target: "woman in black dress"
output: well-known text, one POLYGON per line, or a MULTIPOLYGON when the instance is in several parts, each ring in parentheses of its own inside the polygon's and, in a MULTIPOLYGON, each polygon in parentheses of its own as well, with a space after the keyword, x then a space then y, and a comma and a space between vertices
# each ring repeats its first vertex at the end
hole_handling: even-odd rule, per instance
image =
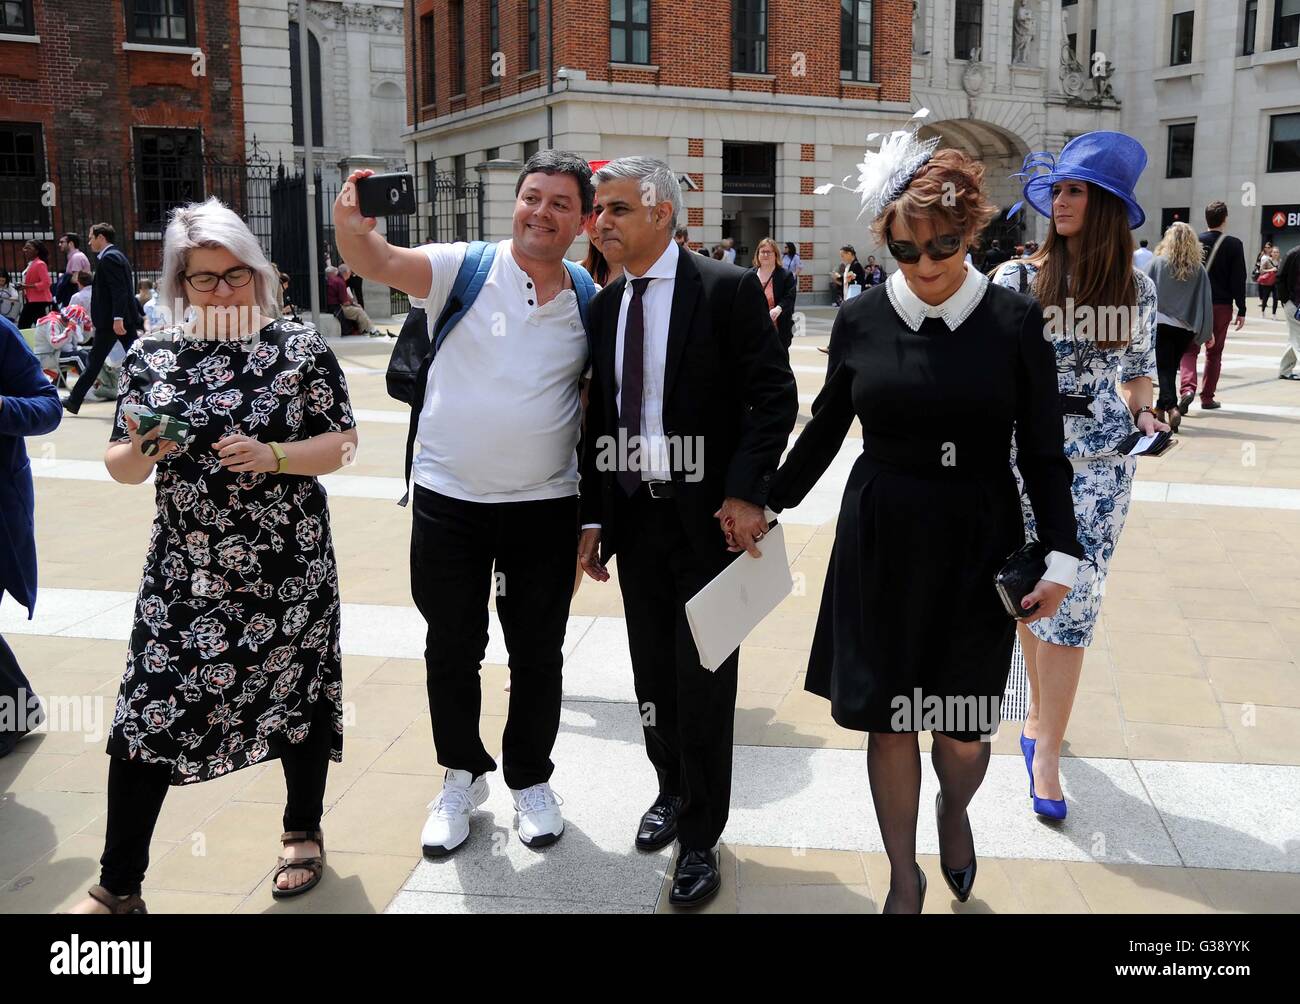
POLYGON ((1041 539, 1052 551, 1046 576, 1026 599, 1026 608, 1040 604, 1032 619, 1052 614, 1066 594, 1079 556, 1053 354, 1043 335, 1042 311, 1029 299, 995 285, 964 263, 963 254, 995 212, 981 191, 983 167, 959 152, 916 143, 905 136, 879 156, 899 156, 900 144, 912 152, 879 176, 894 179, 863 195, 878 239, 886 240, 900 267, 889 280, 846 303, 833 324, 826 383, 813 406, 813 415, 774 478, 769 505, 776 510, 798 504, 833 461, 855 416, 862 420, 863 446, 844 491, 805 687, 829 699, 838 725, 868 732, 868 772, 879 826, 892 871, 884 912, 918 912, 926 886, 915 857, 921 769, 917 732, 933 731, 932 761, 941 789, 936 801, 941 872, 960 901, 969 897, 977 860, 965 809, 983 780, 999 709, 1013 650, 1014 626, 993 588, 995 573, 1025 539, 1017 488, 1008 459, 1013 431, 1041 539))
POLYGON ((154 473, 157 510, 138 598, 126 669, 110 733, 107 830, 100 881, 76 912, 146 912, 140 895, 151 835, 169 785, 198 783, 271 759, 281 759, 288 791, 281 856, 272 879, 274 897, 301 894, 319 882, 325 860, 320 826, 328 762, 342 760, 340 604, 325 492, 316 478, 348 463, 358 441, 344 377, 329 347, 314 330, 276 316, 278 276, 243 221, 216 199, 176 210, 165 234, 162 299, 185 323, 136 341, 124 362, 115 425, 104 462, 116 481, 137 485, 154 473), (140 436, 134 405, 189 423, 183 443, 160 439, 157 429, 140 436))

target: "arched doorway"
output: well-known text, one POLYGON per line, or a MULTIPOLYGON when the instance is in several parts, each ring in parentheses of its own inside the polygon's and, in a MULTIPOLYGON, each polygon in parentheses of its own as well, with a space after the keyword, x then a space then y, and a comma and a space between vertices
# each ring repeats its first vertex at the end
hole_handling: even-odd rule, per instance
POLYGON ((1010 176, 1021 171, 1028 147, 1020 137, 1001 127, 985 121, 970 119, 950 119, 926 124, 918 133, 922 138, 941 137, 941 146, 959 149, 985 165, 985 188, 990 200, 1000 207, 1000 213, 989 225, 981 236, 981 247, 987 250, 993 239, 998 239, 1003 249, 1009 250, 1026 239, 1027 217, 1024 209, 1012 220, 1005 219, 1008 212, 1021 198, 1022 182, 1010 176))

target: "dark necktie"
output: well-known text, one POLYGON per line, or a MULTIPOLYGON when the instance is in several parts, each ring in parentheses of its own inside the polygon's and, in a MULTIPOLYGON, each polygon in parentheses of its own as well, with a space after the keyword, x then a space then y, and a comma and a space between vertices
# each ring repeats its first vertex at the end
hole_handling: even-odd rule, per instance
MULTIPOLYGON (((621 383, 621 402, 619 428, 626 431, 626 443, 642 435, 642 406, 644 386, 644 329, 643 296, 650 278, 631 279, 633 291, 626 318, 621 383)), ((642 481, 640 466, 643 451, 630 449, 622 458, 616 476, 618 483, 629 497, 635 493, 642 481), (633 456, 639 461, 636 465, 631 463, 633 456)))

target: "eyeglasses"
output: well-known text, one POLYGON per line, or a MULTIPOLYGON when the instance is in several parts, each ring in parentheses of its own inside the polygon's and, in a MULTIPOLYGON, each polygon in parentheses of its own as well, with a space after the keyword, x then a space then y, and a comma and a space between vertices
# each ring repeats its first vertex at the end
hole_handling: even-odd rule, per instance
POLYGON ((221 274, 205 272, 184 275, 185 281, 197 292, 209 292, 214 290, 223 279, 231 289, 246 286, 253 279, 253 270, 245 266, 240 266, 228 270, 221 274))
POLYGON ((964 242, 961 234, 945 234, 931 239, 922 247, 911 241, 896 241, 891 238, 886 242, 892 256, 902 264, 914 264, 919 261, 923 253, 933 261, 942 261, 951 258, 963 248, 964 242))

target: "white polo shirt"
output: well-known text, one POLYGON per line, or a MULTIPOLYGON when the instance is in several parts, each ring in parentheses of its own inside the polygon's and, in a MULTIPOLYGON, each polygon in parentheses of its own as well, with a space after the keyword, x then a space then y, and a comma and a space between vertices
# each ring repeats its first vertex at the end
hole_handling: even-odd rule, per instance
MULTIPOLYGON (((460 500, 493 503, 560 498, 578 494, 577 448, 582 410, 578 383, 588 364, 588 346, 573 289, 566 289, 540 307, 532 280, 513 259, 510 240, 498 242, 488 278, 468 312, 448 334, 432 363, 418 426, 412 479, 419 486, 460 500)), ((410 301, 427 311, 430 338, 469 245, 462 243, 424 245, 434 274, 428 297, 410 301)))

